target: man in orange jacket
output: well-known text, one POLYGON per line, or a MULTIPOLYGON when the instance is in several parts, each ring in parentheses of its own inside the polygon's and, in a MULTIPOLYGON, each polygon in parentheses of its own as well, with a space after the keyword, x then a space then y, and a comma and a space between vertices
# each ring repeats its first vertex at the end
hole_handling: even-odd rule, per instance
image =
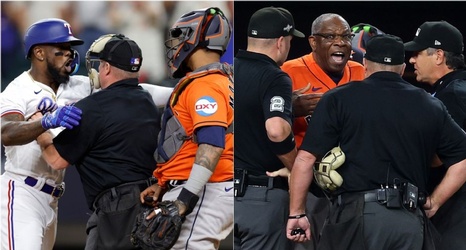
POLYGON ((311 29, 311 34, 308 39, 312 52, 301 57, 287 61, 283 64, 282 68, 292 78, 295 97, 293 104, 293 113, 295 117, 293 128, 297 145, 301 144, 308 122, 321 95, 329 90, 353 80, 362 80, 364 77, 364 69, 361 64, 353 61, 349 61, 351 54, 351 40, 353 36, 349 25, 344 18, 337 14, 327 13, 318 17, 313 21, 311 29))

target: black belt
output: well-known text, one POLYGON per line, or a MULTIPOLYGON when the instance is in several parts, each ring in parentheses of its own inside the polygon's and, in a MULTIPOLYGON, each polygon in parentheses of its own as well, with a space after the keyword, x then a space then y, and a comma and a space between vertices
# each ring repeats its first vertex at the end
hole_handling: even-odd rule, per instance
POLYGON ((357 192, 343 193, 337 196, 335 200, 337 200, 340 204, 347 200, 351 199, 353 197, 364 195, 364 201, 367 202, 386 202, 388 197, 379 196, 378 194, 381 189, 374 189, 376 190, 371 190, 367 191, 357 192))
POLYGON ((374 202, 379 201, 378 198, 377 191, 375 190, 373 191, 372 191, 364 193, 364 201, 367 202, 374 202))
POLYGON ((152 179, 152 178, 149 179, 136 181, 132 182, 124 183, 114 187, 105 190, 99 194, 97 196, 94 200, 93 205, 94 210, 97 208, 101 207, 101 200, 104 200, 104 204, 106 198, 102 198, 105 197, 111 197, 111 200, 115 199, 115 198, 120 196, 120 193, 125 193, 130 192, 136 188, 139 193, 143 191, 152 184, 153 184, 152 179))
POLYGON ((277 188, 287 190, 289 189, 287 179, 283 177, 261 177, 252 175, 248 175, 248 181, 247 179, 248 186, 256 186, 260 187, 277 188))
MULTIPOLYGON (((44 184, 40 190, 41 191, 53 196, 54 197, 59 198, 64 194, 65 188, 64 181, 62 184, 55 186, 47 185, 49 184, 45 183, 44 184)), ((30 186, 33 187, 35 187, 38 182, 38 180, 32 177, 28 176, 25 180, 25 183, 30 186)))

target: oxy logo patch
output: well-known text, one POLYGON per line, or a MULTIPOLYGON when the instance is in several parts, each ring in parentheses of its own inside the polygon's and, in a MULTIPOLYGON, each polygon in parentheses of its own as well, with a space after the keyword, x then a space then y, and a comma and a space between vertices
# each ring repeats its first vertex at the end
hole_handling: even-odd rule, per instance
POLYGON ((213 114, 217 111, 218 107, 216 100, 209 96, 204 96, 197 100, 195 104, 195 109, 196 113, 202 116, 209 116, 213 114))

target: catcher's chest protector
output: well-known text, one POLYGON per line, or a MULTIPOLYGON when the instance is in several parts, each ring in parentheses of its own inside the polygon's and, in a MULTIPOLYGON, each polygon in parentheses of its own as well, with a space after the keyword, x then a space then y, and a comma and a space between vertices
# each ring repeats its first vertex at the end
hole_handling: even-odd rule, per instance
MULTIPOLYGON (((177 118, 172 109, 177 102, 179 97, 182 92, 194 79, 210 74, 219 73, 225 75, 233 82, 232 69, 228 64, 216 63, 210 65, 206 68, 202 67, 199 71, 195 71, 181 79, 174 89, 168 101, 162 117, 162 127, 158 137, 158 146, 155 152, 154 157, 159 164, 169 161, 180 149, 185 141, 193 139, 196 141, 193 135, 188 135, 185 129, 177 118)), ((226 133, 233 133, 233 122, 227 129, 226 133)))

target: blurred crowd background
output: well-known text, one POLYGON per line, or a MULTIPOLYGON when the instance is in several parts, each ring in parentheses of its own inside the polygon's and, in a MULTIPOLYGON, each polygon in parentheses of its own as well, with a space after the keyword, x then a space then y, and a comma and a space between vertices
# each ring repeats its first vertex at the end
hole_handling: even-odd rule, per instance
MULTIPOLYGON (((64 19, 70 23, 75 36, 85 41, 84 45, 74 47, 79 51, 81 62, 80 68, 77 74, 86 74, 85 57, 86 52, 95 39, 105 34, 114 33, 121 33, 137 42, 143 53, 143 61, 141 72, 140 82, 169 86, 173 85, 173 81, 167 80, 168 76, 164 43, 167 37, 168 30, 175 21, 183 14, 196 9, 215 6, 223 10, 228 19, 232 19, 233 13, 233 1, 227 1, 98 1, 1 1, 1 8, 1 56, 2 60, 1 69, 1 86, 2 92, 8 83, 25 70, 29 69, 30 63, 24 56, 23 38, 28 26, 41 19, 54 17, 64 19)), ((232 62, 233 54, 227 52, 222 61, 232 62)))
MULTIPOLYGON (((79 52, 81 61, 79 70, 76 74, 87 75, 85 64, 85 54, 92 43, 102 35, 112 33, 121 33, 138 43, 143 53, 143 63, 141 69, 140 82, 173 87, 177 80, 169 79, 164 43, 171 25, 182 15, 193 10, 209 7, 219 7, 225 14, 232 24, 233 16, 233 1, 227 1, 64 1, 1 1, 1 92, 15 78, 30 68, 30 61, 25 59, 23 40, 27 28, 36 21, 46 18, 61 18, 70 23, 75 37, 79 38, 85 41, 83 45, 74 47, 79 52)), ((65 176, 66 190, 65 195, 60 199, 57 238, 54 250, 63 250, 84 249, 86 235, 85 224, 91 212, 87 207, 78 173, 74 167, 69 167, 65 176)), ((227 53, 222 57, 222 61, 233 63, 233 42, 230 43, 227 53)), ((231 236, 220 245, 223 250, 232 249, 232 238, 231 236)), ((2 147, 1 173, 3 173, 3 168, 5 160, 2 147)))

